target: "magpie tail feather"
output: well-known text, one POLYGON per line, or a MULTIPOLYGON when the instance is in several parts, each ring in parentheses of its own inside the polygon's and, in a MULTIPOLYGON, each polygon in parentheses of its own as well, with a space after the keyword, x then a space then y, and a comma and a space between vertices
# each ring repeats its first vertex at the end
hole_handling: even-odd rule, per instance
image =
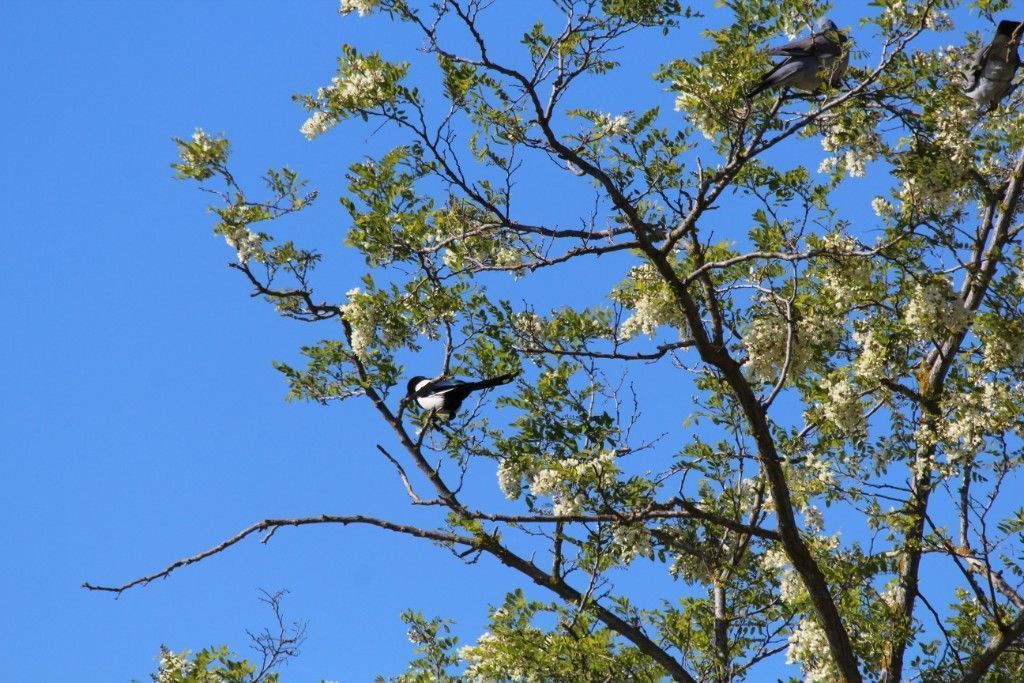
POLYGON ((482 390, 509 383, 519 374, 517 373, 509 373, 491 378, 478 381, 471 384, 468 388, 472 391, 482 390))

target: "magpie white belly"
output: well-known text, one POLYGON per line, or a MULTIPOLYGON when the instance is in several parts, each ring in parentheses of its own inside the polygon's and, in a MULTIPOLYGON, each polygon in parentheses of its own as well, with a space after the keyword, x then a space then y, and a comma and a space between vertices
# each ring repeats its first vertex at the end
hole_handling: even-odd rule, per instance
POLYGON ((984 77, 979 79, 977 87, 967 93, 975 102, 982 103, 991 103, 1000 99, 1008 89, 1010 84, 1009 81, 994 81, 984 77))
POLYGON ((428 395, 430 396, 419 397, 416 399, 419 406, 425 410, 439 410, 443 408, 444 404, 444 399, 443 395, 428 395))

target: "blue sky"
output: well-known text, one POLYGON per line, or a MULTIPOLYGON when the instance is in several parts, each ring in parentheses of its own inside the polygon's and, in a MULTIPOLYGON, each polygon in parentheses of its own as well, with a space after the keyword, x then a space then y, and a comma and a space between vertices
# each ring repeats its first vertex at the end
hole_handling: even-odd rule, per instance
MULTIPOLYGON (((402 671, 410 649, 398 613, 408 607, 458 620, 457 633, 471 640, 484 628, 486 607, 523 582, 489 560, 468 567, 433 546, 367 529, 310 528, 280 531, 268 546, 252 542, 116 600, 80 589, 81 581, 121 582, 208 547, 263 517, 359 512, 415 521, 389 465, 373 452, 375 418, 358 402, 330 408, 284 402, 285 385, 270 360, 297 360, 297 348, 329 333, 276 317, 225 264, 234 256, 211 232, 203 196, 191 185, 172 180, 173 135, 188 136, 196 126, 228 134, 235 150, 235 168, 250 183, 268 166, 291 165, 322 189, 321 201, 292 226, 331 260, 317 284, 337 298, 357 283, 363 262, 340 245, 348 222, 336 200, 348 162, 394 144, 396 139, 358 125, 341 127, 311 144, 297 132, 306 116, 290 97, 328 82, 342 41, 402 58, 418 43, 382 19, 341 19, 334 0, 319 2, 72 2, 9 0, 0 4, 0 51, 5 68, 0 185, 5 191, 3 294, 10 311, 0 346, 7 361, 0 416, 5 468, 0 494, 6 522, 0 530, 6 560, 0 568, 8 599, 0 625, 0 657, 9 680, 123 681, 148 675, 161 642, 175 649, 226 642, 245 653, 244 629, 261 628, 270 615, 257 601, 257 588, 291 590, 284 607, 290 617, 309 621, 309 640, 284 679, 361 681, 402 671)), ((672 98, 647 79, 651 64, 680 47, 647 33, 645 59, 583 94, 590 107, 614 112, 659 103, 670 113, 672 98), (624 92, 641 103, 623 106, 624 92)), ((548 215, 566 221, 591 191, 554 195, 536 180, 535 200, 523 207, 526 217, 548 215)), ((524 18, 513 11, 495 16, 494 27, 524 18)), ((856 194, 871 198, 867 180, 856 194)))

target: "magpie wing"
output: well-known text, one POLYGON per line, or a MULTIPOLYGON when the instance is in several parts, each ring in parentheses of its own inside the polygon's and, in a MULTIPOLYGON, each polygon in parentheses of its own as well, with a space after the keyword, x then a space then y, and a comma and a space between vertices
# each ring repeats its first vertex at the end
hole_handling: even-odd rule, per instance
POLYGON ((978 50, 975 54, 973 62, 967 75, 969 81, 965 91, 969 92, 978 87, 986 63, 989 55, 992 49, 991 43, 978 50))
POLYGON ((812 54, 813 44, 816 35, 810 36, 792 41, 783 45, 767 50, 767 54, 772 55, 801 56, 809 56, 812 54))
POLYGON ((787 60, 780 63, 762 77, 761 81, 749 92, 748 97, 752 97, 766 89, 783 83, 803 69, 803 64, 798 60, 787 60))
POLYGON ((416 397, 423 397, 431 395, 438 395, 447 393, 465 385, 465 382, 453 379, 444 378, 428 382, 415 391, 416 397))
POLYGON ((804 38, 796 40, 781 46, 768 50, 767 54, 777 56, 781 55, 799 57, 830 55, 835 55, 840 53, 842 49, 838 42, 829 37, 828 32, 820 32, 804 38))

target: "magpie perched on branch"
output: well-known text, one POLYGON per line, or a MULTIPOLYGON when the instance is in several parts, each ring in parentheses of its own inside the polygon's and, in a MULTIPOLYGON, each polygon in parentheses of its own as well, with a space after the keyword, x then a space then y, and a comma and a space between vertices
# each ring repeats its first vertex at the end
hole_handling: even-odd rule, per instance
POLYGON ((464 401, 471 393, 510 383, 519 373, 509 373, 492 378, 476 381, 466 381, 448 378, 443 378, 434 380, 421 376, 416 376, 409 380, 407 387, 407 393, 408 397, 415 400, 419 407, 425 410, 431 410, 449 417, 453 416, 459 409, 464 401))
POLYGON ((991 42, 976 53, 968 75, 968 83, 964 93, 980 105, 989 105, 994 107, 1007 93, 1021 61, 1018 51, 1024 26, 1021 22, 1002 20, 997 27, 996 35, 991 42))
POLYGON ((818 21, 816 32, 809 36, 769 50, 766 54, 787 57, 762 77, 760 81, 748 94, 748 99, 769 88, 794 88, 814 93, 825 84, 834 87, 839 84, 849 63, 849 49, 845 44, 850 41, 829 18, 823 18, 818 21))

